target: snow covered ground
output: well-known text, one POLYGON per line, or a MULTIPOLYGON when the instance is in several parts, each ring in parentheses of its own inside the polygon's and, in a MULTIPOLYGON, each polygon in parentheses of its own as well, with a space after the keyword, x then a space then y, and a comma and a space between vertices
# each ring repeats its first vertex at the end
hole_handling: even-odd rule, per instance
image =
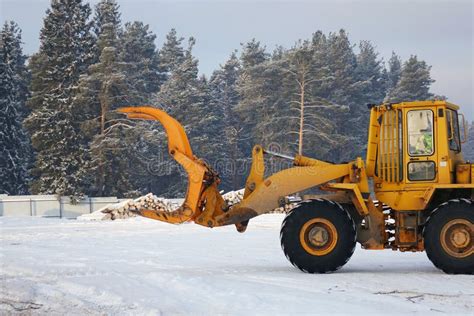
POLYGON ((141 218, 114 221, 86 222, 71 220, 36 218, 12 218, 0 217, 0 314, 116 314, 235 314, 239 315, 252 314, 376 314, 381 315, 410 313, 431 314, 474 314, 474 276, 444 274, 433 267, 424 253, 401 253, 389 251, 366 251, 358 249, 348 264, 336 273, 324 275, 304 274, 290 265, 282 253, 279 243, 279 227, 283 217, 278 214, 260 216, 252 221, 246 234, 238 234, 233 227, 209 229, 192 224, 175 226, 141 218))

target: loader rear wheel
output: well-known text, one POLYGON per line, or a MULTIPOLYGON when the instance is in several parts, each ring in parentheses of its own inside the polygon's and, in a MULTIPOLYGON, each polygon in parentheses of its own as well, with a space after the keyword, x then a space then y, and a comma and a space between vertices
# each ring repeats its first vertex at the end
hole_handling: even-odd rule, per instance
POLYGON ((432 213, 426 222, 423 234, 425 247, 428 257, 436 267, 449 274, 474 274, 474 201, 465 199, 454 199, 442 204, 436 209, 432 213))
POLYGON ((289 261, 296 267, 305 272, 312 273, 325 273, 334 271, 342 267, 350 258, 353 253, 356 242, 356 232, 354 222, 348 213, 337 203, 330 201, 318 199, 304 202, 290 211, 283 221, 280 235, 282 248, 289 261))

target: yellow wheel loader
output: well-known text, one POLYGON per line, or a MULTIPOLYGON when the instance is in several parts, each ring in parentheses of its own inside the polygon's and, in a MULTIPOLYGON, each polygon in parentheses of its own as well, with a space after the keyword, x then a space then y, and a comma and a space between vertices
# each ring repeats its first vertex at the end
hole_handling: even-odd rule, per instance
POLYGON ((303 196, 303 200, 294 206, 283 221, 280 234, 283 251, 290 262, 304 272, 323 273, 337 270, 349 260, 358 241, 364 249, 390 249, 404 251, 426 251, 434 265, 447 273, 470 274, 474 272, 473 228, 474 218, 474 165, 462 160, 460 126, 458 106, 444 101, 419 101, 393 104, 371 105, 366 163, 360 157, 348 163, 335 164, 299 155, 291 157, 269 151, 257 145, 253 148, 251 170, 246 182, 243 200, 233 205, 227 205, 218 190, 219 176, 206 162, 194 156, 184 129, 180 123, 161 110, 151 107, 127 107, 119 110, 130 118, 160 121, 168 134, 168 152, 188 173, 188 189, 183 205, 172 212, 140 210, 139 215, 174 224, 190 221, 210 228, 234 224, 239 232, 244 232, 251 218, 269 212, 288 203, 288 196, 315 187, 328 193, 321 196, 303 196), (275 155, 293 160, 292 167, 264 177, 266 155, 275 155))

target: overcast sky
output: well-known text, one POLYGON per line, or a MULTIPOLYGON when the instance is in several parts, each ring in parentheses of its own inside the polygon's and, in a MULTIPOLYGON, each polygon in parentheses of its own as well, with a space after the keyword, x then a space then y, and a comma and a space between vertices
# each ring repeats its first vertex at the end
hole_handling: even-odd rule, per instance
MULTIPOLYGON (((182 37, 194 36, 197 40, 194 52, 200 62, 200 71, 208 75, 221 64, 234 49, 238 49, 241 43, 255 38, 265 44, 270 51, 279 44, 290 48, 298 38, 310 38, 311 34, 317 30, 333 33, 343 27, 348 31, 351 41, 355 43, 361 40, 371 40, 386 61, 395 50, 404 60, 414 53, 432 66, 432 76, 436 81, 432 87, 434 93, 445 95, 454 103, 459 104, 470 119, 474 121, 474 91, 473 70, 474 56, 473 23, 474 8, 472 0, 430 1, 421 0, 413 1, 384 1, 380 0, 348 1, 258 1, 254 0, 189 1, 118 0, 121 10, 123 22, 137 20, 147 23, 158 37, 156 45, 161 46, 167 32, 174 27, 182 37)), ((26 54, 34 53, 39 47, 39 35, 45 11, 49 5, 49 0, 0 0, 1 21, 14 19, 22 27, 26 54)))

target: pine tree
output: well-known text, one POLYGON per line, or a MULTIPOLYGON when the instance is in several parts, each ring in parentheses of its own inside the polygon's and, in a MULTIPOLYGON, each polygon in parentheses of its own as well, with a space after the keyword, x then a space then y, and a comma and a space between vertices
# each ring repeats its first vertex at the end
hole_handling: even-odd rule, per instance
MULTIPOLYGON (((221 145, 218 141, 220 130, 217 130, 220 116, 216 116, 210 106, 210 93, 206 79, 198 78, 198 61, 192 56, 192 49, 195 42, 193 38, 190 38, 188 47, 184 54, 184 58, 177 68, 172 72, 168 81, 163 84, 159 93, 157 94, 155 103, 163 106, 166 112, 183 124, 192 146, 193 151, 196 156, 204 159, 209 162, 219 150, 215 147, 221 145)), ((170 166, 167 173, 161 176, 162 183, 160 187, 155 190, 169 196, 179 196, 185 193, 184 176, 178 165, 174 163, 170 163, 167 156, 163 154, 164 160, 160 168, 166 166, 170 166), (182 175, 180 179, 179 174, 182 175)))
POLYGON ((22 125, 22 121, 27 111, 25 104, 28 93, 27 89, 29 74, 25 66, 26 56, 22 54, 21 41, 21 31, 16 23, 6 21, 0 33, 0 143, 0 194, 27 194, 29 177, 27 170, 30 166, 32 155, 31 147, 28 136, 22 125))
POLYGON ((286 82, 282 79, 288 76, 288 66, 284 66, 288 61, 284 58, 272 58, 251 68, 254 75, 250 78, 261 88, 261 91, 253 91, 257 96, 260 92, 260 99, 256 101, 254 111, 255 111, 253 119, 257 119, 253 131, 256 138, 256 142, 268 148, 271 147, 275 150, 285 152, 294 152, 294 146, 298 144, 294 142, 295 138, 288 134, 292 127, 287 124, 290 122, 287 117, 296 115, 289 110, 288 103, 292 99, 287 95, 294 91, 284 86, 286 82))
POLYGON ((117 121, 118 117, 110 112, 116 108, 116 103, 121 103, 123 95, 126 94, 127 88, 125 81, 126 76, 123 64, 117 61, 116 51, 115 47, 105 47, 102 51, 99 62, 90 66, 87 74, 81 77, 78 94, 74 104, 78 113, 77 117, 82 117, 84 121, 82 130, 89 143, 90 160, 83 167, 93 179, 90 194, 101 196, 117 195, 122 196, 131 189, 125 173, 127 163, 124 158, 124 148, 128 148, 123 139, 119 140, 124 134, 123 128, 130 128, 128 124, 117 121))
MULTIPOLYGON (((211 76, 209 85, 212 105, 214 114, 217 118, 217 121, 224 132, 222 136, 214 139, 222 144, 222 151, 218 157, 219 161, 216 164, 217 170, 223 179, 222 188, 227 189, 233 189, 242 186, 242 178, 238 172, 241 168, 243 154, 241 153, 239 144, 242 140, 242 129, 240 119, 237 114, 236 110, 240 97, 237 88, 237 82, 239 78, 241 69, 240 62, 234 51, 227 61, 217 70, 211 76)), ((219 127, 214 129, 217 131, 219 127)))
POLYGON ((168 79, 171 75, 179 66, 183 62, 185 58, 185 53, 183 48, 182 43, 184 39, 182 36, 178 38, 176 30, 173 27, 166 36, 166 41, 163 45, 159 52, 159 64, 161 72, 165 74, 165 79, 168 79))
POLYGON ((293 131, 297 136, 298 154, 303 155, 304 136, 314 131, 314 126, 310 124, 309 119, 314 119, 314 115, 309 110, 317 105, 312 102, 311 95, 311 91, 312 84, 316 79, 316 69, 313 63, 313 53, 308 42, 305 42, 294 48, 288 55, 288 71, 293 82, 296 83, 293 94, 295 96, 288 103, 295 111, 297 123, 296 122, 297 131, 293 131))
MULTIPOLYGON (((279 109, 277 114, 285 116, 285 121, 279 124, 281 130, 285 131, 291 138, 285 142, 297 144, 299 154, 311 155, 324 159, 331 148, 335 146, 337 138, 336 129, 331 117, 339 108, 327 99, 327 68, 323 61, 319 59, 325 48, 324 37, 317 39, 321 34, 314 34, 312 42, 307 41, 299 43, 291 50, 285 54, 286 63, 281 65, 285 71, 283 88, 288 92, 281 96, 286 102, 285 109, 279 109)), ((284 142, 283 137, 279 142, 284 142)))
MULTIPOLYGON (((266 48, 261 46, 260 42, 253 39, 249 42, 241 45, 242 49, 240 60, 242 68, 237 84, 237 90, 241 96, 237 107, 237 111, 242 120, 242 138, 251 140, 255 143, 269 144, 269 140, 271 132, 269 128, 265 128, 265 120, 269 118, 268 108, 265 107, 269 94, 266 89, 271 83, 267 81, 268 77, 264 73, 266 69, 265 62, 269 60, 269 55, 266 51, 266 48)), ((241 151, 248 156, 251 154, 252 142, 243 142, 241 145, 241 151)))
POLYGON ((346 108, 348 109, 345 113, 343 112, 332 118, 338 128, 336 133, 346 136, 339 140, 339 145, 331 151, 331 155, 328 159, 334 161, 346 161, 351 159, 361 151, 362 142, 359 142, 360 136, 358 128, 361 124, 363 114, 360 110, 361 106, 357 101, 355 97, 357 89, 358 78, 356 76, 357 58, 355 54, 351 43, 345 30, 341 29, 338 33, 330 33, 327 41, 328 63, 330 72, 332 77, 329 83, 329 94, 328 99, 335 104, 339 105, 341 109, 346 108))
POLYGON ((429 92, 430 86, 434 81, 430 75, 431 66, 428 66, 425 61, 419 61, 416 56, 412 55, 403 65, 399 81, 389 96, 389 102, 400 102, 407 101, 426 100, 432 98, 433 94, 429 92))
POLYGON ((357 64, 357 59, 353 50, 353 46, 350 42, 347 33, 342 29, 337 33, 330 33, 327 41, 328 49, 328 62, 330 71, 333 76, 330 89, 331 90, 330 99, 334 102, 338 104, 350 106, 354 104, 354 101, 351 97, 353 84, 356 80, 355 75, 355 71, 357 64))
MULTIPOLYGON (((175 196, 176 192, 182 192, 184 189, 182 185, 184 181, 177 181, 176 177, 180 170, 176 163, 168 157, 167 146, 165 142, 166 134, 160 125, 155 122, 141 122, 136 123, 134 131, 137 136, 135 140, 136 144, 140 149, 135 156, 131 158, 136 167, 133 167, 135 178, 139 179, 137 185, 142 191, 162 193, 171 196, 175 196), (170 187, 166 186, 168 181, 170 181, 170 187)), ((159 107, 163 107, 166 111, 170 111, 174 107, 174 103, 168 104, 172 98, 173 93, 178 93, 172 86, 178 82, 171 83, 171 87, 166 87, 163 83, 169 81, 174 73, 178 73, 178 68, 183 62, 185 58, 185 50, 182 45, 183 38, 178 38, 176 30, 172 29, 167 36, 167 40, 158 54, 158 64, 157 71, 159 79, 159 87, 162 92, 156 93, 151 98, 152 104, 159 107), (172 90, 176 92, 167 91, 172 90)), ((193 43, 194 39, 189 39, 193 43)))
POLYGON ((37 152, 35 167, 33 171, 35 178, 30 188, 33 193, 70 195, 80 195, 84 190, 81 180, 83 177, 81 168, 84 155, 82 148, 83 141, 79 128, 79 123, 72 113, 71 109, 72 99, 80 74, 84 73, 93 56, 92 51, 93 39, 91 35, 91 25, 89 18, 91 10, 88 4, 82 4, 82 0, 52 0, 51 8, 47 10, 40 38, 40 51, 32 56, 29 65, 32 74, 31 95, 28 104, 32 112, 25 120, 25 124, 31 135, 32 143, 37 152))
POLYGON ((134 187, 129 178, 130 162, 128 158, 134 150, 134 134, 129 132, 132 127, 131 123, 117 116, 113 111, 123 105, 129 105, 130 100, 137 100, 137 91, 131 86, 127 76, 130 72, 130 64, 120 60, 120 46, 119 37, 121 33, 119 9, 115 1, 109 0, 103 0, 96 5, 96 23, 98 32, 96 46, 100 54, 99 60, 88 68, 87 73, 81 76, 78 92, 74 101, 74 109, 77 117, 83 121, 81 128, 88 145, 87 151, 89 158, 81 168, 87 172, 86 180, 90 183, 89 194, 101 196, 125 196, 134 195, 134 187))
MULTIPOLYGON (((341 133, 343 129, 338 126, 339 122, 336 118, 346 114, 348 105, 340 104, 333 98, 334 90, 337 86, 333 84, 335 83, 335 78, 332 71, 332 56, 330 55, 331 45, 333 45, 321 31, 318 31, 313 34, 311 42, 311 48, 313 52, 313 62, 315 70, 314 81, 311 86, 310 92, 312 101, 315 107, 312 111, 314 111, 313 118, 310 122, 313 127, 310 137, 307 141, 308 154, 321 159, 332 160, 336 160, 334 153, 338 151, 342 145, 346 143, 346 136, 341 133)), ((344 40, 343 44, 348 44, 344 40)))
MULTIPOLYGON (((286 56, 287 52, 280 47, 275 50, 271 56, 266 51, 265 47, 261 46, 259 42, 254 40, 243 45, 241 57, 242 70, 237 85, 237 90, 240 94, 240 99, 237 110, 241 119, 242 134, 241 151, 246 158, 243 165, 250 166, 251 151, 254 144, 260 144, 265 148, 275 151, 290 153, 294 152, 295 140, 289 133, 292 129, 289 125, 288 115, 290 111, 287 103, 291 100, 287 95, 292 93, 285 86, 285 76, 288 76, 286 56)), ((268 172, 276 172, 282 168, 281 160, 269 159, 267 166, 268 172)), ((241 168, 242 184, 245 180, 245 176, 249 173, 248 168, 241 168)))
POLYGON ((125 23, 125 28, 120 37, 120 48, 119 59, 123 62, 129 64, 127 76, 127 80, 137 93, 138 99, 133 102, 142 103, 149 103, 153 94, 159 91, 161 85, 165 79, 165 75, 160 70, 158 55, 155 43, 156 36, 149 30, 149 26, 145 25, 141 22, 125 23))
POLYGON ((312 35, 311 44, 311 49, 313 53, 312 61, 314 65, 315 77, 316 78, 312 92, 313 92, 314 96, 328 100, 330 96, 332 85, 334 78, 330 67, 330 63, 329 46, 327 38, 321 31, 317 31, 312 35))
POLYGON ((118 48, 119 41, 118 38, 121 32, 121 15, 119 11, 119 6, 116 0, 102 0, 95 6, 94 28, 93 28, 96 39, 94 47, 95 58, 94 62, 98 61, 101 55, 102 51, 105 47, 113 47, 118 48), (104 34, 114 32, 113 36, 104 36, 104 34))
POLYGON ((242 48, 242 54, 240 58, 243 68, 249 68, 255 66, 264 62, 269 58, 267 51, 266 53, 266 48, 261 46, 260 42, 253 38, 252 40, 244 44, 241 44, 242 48))
POLYGON ((241 65, 234 51, 229 58, 218 70, 214 71, 211 77, 210 82, 212 89, 213 98, 224 111, 224 120, 226 125, 236 127, 238 124, 238 119, 235 114, 235 109, 239 101, 239 94, 236 87, 239 77, 241 69, 241 65))
MULTIPOLYGON (((125 28, 120 37, 120 48, 119 58, 121 62, 127 65, 125 69, 129 94, 126 99, 130 104, 135 105, 151 104, 153 100, 153 95, 158 92, 160 87, 167 78, 166 73, 162 72, 159 62, 159 54, 154 43, 156 36, 149 30, 149 26, 145 25, 141 22, 125 23, 125 28)), ((141 192, 150 192, 154 190, 155 185, 157 178, 153 171, 155 160, 163 154, 162 141, 165 136, 159 126, 156 122, 144 121, 134 121, 134 128, 127 130, 127 140, 132 143, 126 145, 127 147, 137 149, 127 157, 129 164, 134 168, 129 168, 128 173, 134 188, 141 192)))
POLYGON ((393 52, 392 51, 392 55, 388 62, 387 84, 387 90, 385 98, 387 102, 390 95, 391 94, 392 94, 400 79, 402 69, 402 65, 400 57, 393 52))
POLYGON ((378 58, 378 54, 375 50, 375 47, 368 41, 361 41, 359 47, 360 51, 357 57, 357 64, 355 70, 355 75, 357 82, 356 86, 354 86, 357 96, 357 101, 361 109, 368 103, 380 104, 384 99, 386 88, 386 78, 384 78, 383 66, 382 61, 378 58))
POLYGON ((361 41, 359 45, 359 53, 356 58, 356 66, 354 72, 354 79, 355 81, 351 87, 351 109, 350 114, 352 119, 348 122, 352 130, 351 135, 356 135, 357 139, 352 145, 354 149, 351 154, 355 156, 362 156, 365 152, 370 111, 366 108, 367 104, 379 104, 383 102, 386 92, 387 79, 385 70, 383 66, 383 61, 378 58, 378 54, 375 50, 375 47, 368 41, 361 41))
MULTIPOLYGON (((222 138, 222 132, 225 131, 226 126, 224 122, 224 112, 222 108, 212 103, 211 90, 209 83, 205 75, 201 75, 197 80, 192 99, 190 120, 188 120, 190 128, 190 137, 195 144, 193 147, 198 156, 203 158, 214 167, 216 162, 224 158, 223 154, 227 146, 225 138, 222 138)), ((194 59, 189 49, 186 53, 186 58, 185 63, 189 60, 194 59)), ((196 60, 196 69, 197 67, 197 58, 196 60)))

